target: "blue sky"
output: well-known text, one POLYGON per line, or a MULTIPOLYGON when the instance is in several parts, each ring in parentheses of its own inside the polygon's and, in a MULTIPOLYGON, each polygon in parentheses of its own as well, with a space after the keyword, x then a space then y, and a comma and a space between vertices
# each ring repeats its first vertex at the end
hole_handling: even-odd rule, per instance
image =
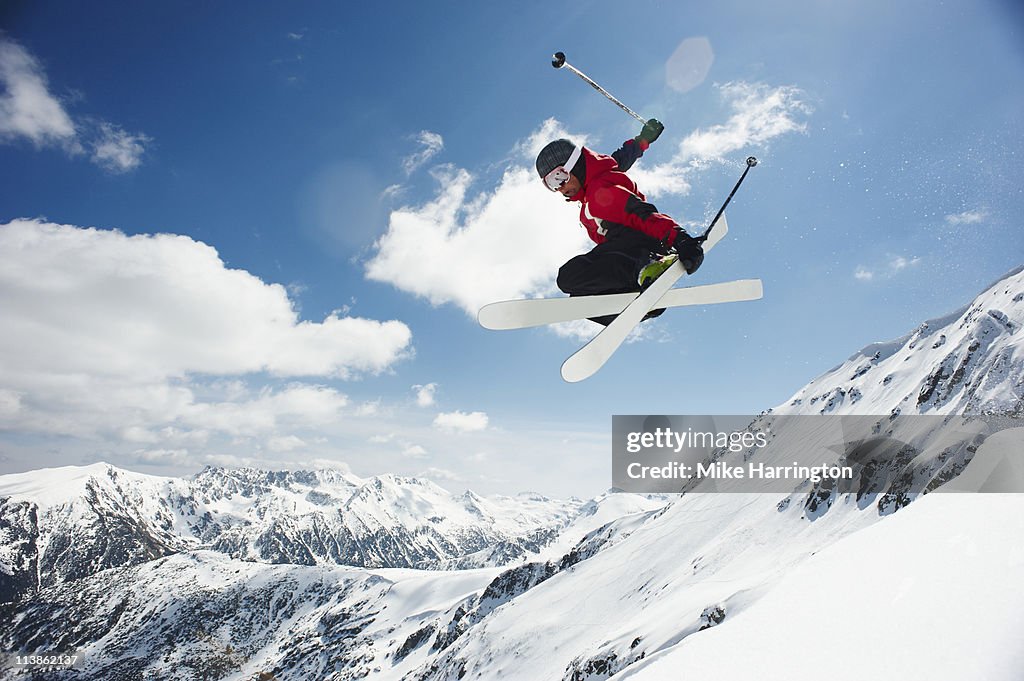
POLYGON ((901 336, 919 323, 965 304, 992 281, 1021 263, 1023 197, 1018 172, 1024 149, 1024 13, 1009 2, 964 2, 586 3, 575 5, 461 3, 444 13, 423 5, 138 3, 7 3, 0 12, 0 296, 7 327, 0 364, 0 473, 102 460, 149 473, 184 473, 208 464, 283 468, 345 464, 357 474, 423 474, 452 489, 590 495, 609 484, 611 415, 754 413, 781 403, 813 378, 870 342, 901 336), (635 110, 663 121, 667 130, 632 173, 659 209, 687 225, 699 225, 714 212, 751 154, 761 159, 730 210, 730 235, 708 258, 693 284, 757 277, 764 281, 764 301, 668 313, 619 351, 595 377, 576 385, 562 383, 557 369, 589 331, 578 326, 496 333, 478 327, 471 312, 488 299, 551 294, 557 264, 587 247, 574 211, 532 177, 532 154, 553 135, 568 135, 609 153, 640 126, 570 73, 550 68, 556 50, 635 110))

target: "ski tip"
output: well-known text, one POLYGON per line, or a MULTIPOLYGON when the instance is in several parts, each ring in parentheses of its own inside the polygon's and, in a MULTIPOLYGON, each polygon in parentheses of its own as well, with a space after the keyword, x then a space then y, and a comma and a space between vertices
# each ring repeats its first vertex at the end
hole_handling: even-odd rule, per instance
POLYGON ((494 321, 491 314, 492 304, 487 304, 478 310, 477 317, 478 324, 485 329, 494 330, 498 330, 499 327, 494 326, 494 321))
POLYGON ((509 310, 509 304, 520 301, 500 301, 484 305, 477 313, 477 321, 480 326, 488 330, 501 331, 527 328, 538 325, 535 323, 525 323, 521 314, 515 314, 509 310))
POLYGON ((592 374, 579 375, 572 371, 567 371, 564 363, 561 372, 561 376, 564 381, 568 383, 577 383, 582 381, 589 377, 592 374))
POLYGON ((723 212, 719 219, 718 224, 717 222, 714 231, 719 233, 720 237, 724 237, 729 231, 729 226, 727 220, 726 214, 723 212))
POLYGON ((595 367, 590 363, 584 363, 579 361, 578 353, 571 356, 564 361, 561 367, 560 371, 562 379, 568 383, 577 383, 586 379, 595 374, 600 365, 595 367))

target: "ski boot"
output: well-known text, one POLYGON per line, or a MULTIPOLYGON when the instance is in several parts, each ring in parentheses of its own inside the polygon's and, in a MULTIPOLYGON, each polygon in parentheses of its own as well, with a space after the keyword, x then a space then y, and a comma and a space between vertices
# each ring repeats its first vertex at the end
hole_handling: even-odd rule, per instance
MULTIPOLYGON (((642 268, 638 276, 638 282, 642 291, 646 290, 655 280, 678 260, 678 255, 672 254, 654 260, 646 266, 642 268)), ((643 318, 642 321, 655 318, 664 313, 664 308, 650 310, 643 318)))

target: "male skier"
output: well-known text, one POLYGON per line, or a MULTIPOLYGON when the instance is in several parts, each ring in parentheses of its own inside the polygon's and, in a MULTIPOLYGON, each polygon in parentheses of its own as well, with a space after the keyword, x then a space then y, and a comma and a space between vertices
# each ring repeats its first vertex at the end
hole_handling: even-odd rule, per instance
MULTIPOLYGON (((544 147, 537 157, 536 168, 548 189, 562 194, 567 200, 581 202, 580 221, 596 245, 587 253, 573 257, 560 268, 557 279, 558 288, 571 296, 639 292, 679 257, 689 275, 700 267, 704 256, 701 243, 691 236, 670 217, 657 211, 625 173, 661 133, 665 127, 655 119, 649 119, 636 139, 630 139, 609 156, 595 153, 566 139, 555 140, 544 147)), ((616 314, 592 319, 603 325, 610 324, 616 314)), ((657 316, 663 310, 653 310, 647 317, 657 316)))

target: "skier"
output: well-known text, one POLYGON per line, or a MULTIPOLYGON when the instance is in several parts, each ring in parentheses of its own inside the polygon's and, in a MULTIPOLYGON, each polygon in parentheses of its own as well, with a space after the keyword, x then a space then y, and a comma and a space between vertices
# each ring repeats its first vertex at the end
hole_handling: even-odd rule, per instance
MULTIPOLYGON (((597 295, 640 291, 679 258, 688 274, 694 273, 701 265, 704 255, 700 241, 692 237, 670 217, 657 211, 625 173, 660 135, 665 127, 655 119, 649 119, 636 139, 630 139, 609 156, 595 153, 566 139, 555 140, 544 147, 537 157, 536 168, 548 189, 562 194, 567 200, 581 202, 580 221, 596 245, 587 253, 573 257, 560 268, 557 279, 559 289, 571 296, 597 295)), ((616 315, 591 318, 600 324, 608 325, 616 315)), ((657 316, 664 310, 653 310, 647 317, 657 316)))

